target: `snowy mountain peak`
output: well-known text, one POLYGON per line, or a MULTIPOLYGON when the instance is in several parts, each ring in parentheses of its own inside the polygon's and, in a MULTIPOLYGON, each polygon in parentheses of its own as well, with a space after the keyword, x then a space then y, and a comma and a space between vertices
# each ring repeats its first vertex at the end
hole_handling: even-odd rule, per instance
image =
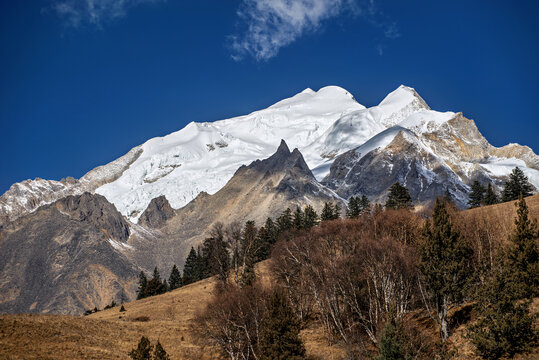
POLYGON ((390 93, 382 100, 378 106, 382 111, 384 115, 382 119, 382 124, 387 127, 393 126, 404 120, 412 114, 420 110, 430 110, 430 108, 414 89, 408 86, 400 85, 397 89, 390 93))

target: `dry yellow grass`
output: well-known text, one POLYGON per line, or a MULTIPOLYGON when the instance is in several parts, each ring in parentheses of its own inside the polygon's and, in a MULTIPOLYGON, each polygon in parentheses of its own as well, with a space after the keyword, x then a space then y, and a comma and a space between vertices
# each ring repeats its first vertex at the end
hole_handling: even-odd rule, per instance
MULTIPOLYGON (((197 311, 202 310, 211 298, 215 282, 213 278, 201 281, 162 295, 135 301, 125 304, 126 312, 119 313, 119 306, 84 317, 52 315, 0 315, 0 359, 128 359, 128 351, 136 346, 141 336, 148 336, 153 343, 159 340, 173 359, 209 359, 218 358, 217 349, 207 346, 193 333, 193 320, 197 311), (142 317, 148 317, 148 321, 137 321, 142 317)), ((335 360, 345 358, 345 349, 338 345, 329 346, 321 328, 316 323, 303 330, 301 335, 305 343, 308 354, 313 358, 335 360)), ((512 230, 515 213, 515 208, 512 202, 466 211, 469 216, 482 216, 487 213, 499 221, 504 238, 512 230)), ((461 325, 450 339, 458 351, 457 359, 472 359, 471 347, 464 337, 465 328, 461 325)), ((526 199, 532 217, 539 218, 539 195, 526 199)), ((259 264, 257 270, 264 283, 270 283, 268 261, 259 264)))

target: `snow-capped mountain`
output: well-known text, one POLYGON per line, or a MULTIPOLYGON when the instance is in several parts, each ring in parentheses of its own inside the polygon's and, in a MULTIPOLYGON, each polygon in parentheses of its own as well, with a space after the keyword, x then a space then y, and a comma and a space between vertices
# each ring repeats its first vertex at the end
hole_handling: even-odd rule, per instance
MULTIPOLYGON (((264 109, 244 116, 213 122, 191 123, 181 130, 163 137, 151 139, 111 163, 93 170, 80 179, 61 182, 36 180, 15 184, 0 199, 0 225, 66 195, 89 191, 104 195, 126 217, 135 223, 152 199, 164 195, 175 210, 190 202, 201 192, 212 194, 222 188, 240 166, 268 157, 274 153, 283 138, 291 147, 299 149, 316 178, 334 189, 341 188, 340 195, 347 199, 351 192, 342 189, 362 188, 350 182, 353 177, 349 173, 347 180, 338 178, 337 174, 356 165, 339 160, 340 168, 330 173, 331 167, 338 157, 355 149, 355 156, 347 156, 348 160, 357 162, 372 151, 383 152, 404 128, 406 137, 414 140, 415 148, 437 161, 423 162, 417 173, 424 175, 420 181, 427 185, 442 180, 430 175, 437 168, 449 172, 454 186, 450 189, 462 205, 468 186, 473 179, 489 179, 499 185, 515 165, 521 167, 535 187, 539 189, 539 157, 529 148, 515 144, 495 149, 480 133, 473 122, 459 113, 433 111, 414 89, 402 85, 382 99, 379 105, 367 108, 357 102, 349 92, 337 86, 329 86, 316 91, 308 89, 264 109)), ((382 164, 389 170, 383 175, 397 181, 405 181, 406 176, 392 164, 382 164)), ((372 194, 375 199, 383 198, 384 193, 372 194)), ((411 159, 418 154, 407 154, 411 159)), ((365 171, 356 166, 355 171, 365 171)), ((364 178, 355 176, 355 181, 364 178)))

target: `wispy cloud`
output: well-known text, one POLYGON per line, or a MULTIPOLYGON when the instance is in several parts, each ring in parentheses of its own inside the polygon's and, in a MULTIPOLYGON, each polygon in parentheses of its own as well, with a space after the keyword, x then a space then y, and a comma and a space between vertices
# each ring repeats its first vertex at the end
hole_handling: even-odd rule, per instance
POLYGON ((88 24, 100 27, 105 23, 111 21, 124 17, 128 9, 138 5, 152 3, 162 2, 167 0, 54 0, 50 9, 63 20, 67 26, 73 27, 77 27, 88 24))
POLYGON ((385 38, 392 39, 400 36, 396 23, 388 21, 383 14, 377 7, 374 0, 243 0, 237 12, 240 21, 241 31, 229 37, 233 59, 237 61, 241 60, 247 56, 252 56, 258 61, 264 61, 276 56, 281 48, 289 45, 306 34, 315 32, 331 19, 346 15, 364 18, 372 25, 381 29, 385 38))

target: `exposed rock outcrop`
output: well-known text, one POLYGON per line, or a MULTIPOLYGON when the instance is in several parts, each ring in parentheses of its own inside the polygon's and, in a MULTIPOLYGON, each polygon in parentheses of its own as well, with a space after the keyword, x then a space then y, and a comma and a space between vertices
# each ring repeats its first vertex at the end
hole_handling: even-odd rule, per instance
POLYGON ((153 199, 148 206, 139 219, 139 224, 143 225, 150 228, 160 228, 165 224, 167 220, 173 217, 175 213, 174 209, 170 205, 170 204, 164 195, 158 197, 153 199))
POLYGON ((131 262, 126 253, 132 251, 131 246, 126 243, 129 232, 128 223, 104 197, 86 193, 82 195, 69 196, 54 203, 43 207, 0 228, 0 312, 34 312, 80 314, 86 309, 95 307, 102 308, 113 300, 118 301, 122 292, 129 297, 134 295, 139 268, 131 262))

